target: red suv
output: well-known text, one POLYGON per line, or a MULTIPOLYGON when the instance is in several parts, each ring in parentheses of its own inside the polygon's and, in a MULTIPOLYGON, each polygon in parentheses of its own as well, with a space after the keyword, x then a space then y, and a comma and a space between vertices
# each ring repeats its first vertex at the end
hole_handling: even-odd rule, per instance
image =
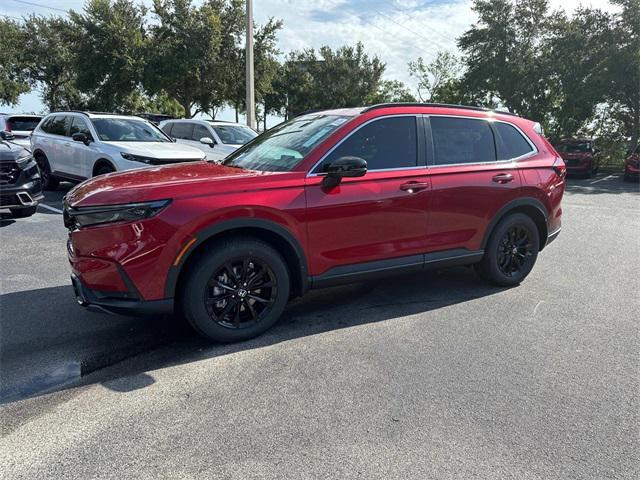
POLYGON ((630 152, 625 160, 624 180, 629 181, 633 179, 640 179, 640 145, 638 145, 635 150, 630 152))
POLYGON ((276 322, 289 299, 317 288, 445 266, 474 265, 481 275, 498 286, 518 285, 532 269, 539 251, 559 234, 566 169, 562 160, 540 131, 539 124, 511 115, 469 107, 426 104, 386 104, 365 108, 334 110, 302 115, 271 129, 230 155, 222 165, 204 162, 155 167, 100 176, 80 184, 65 197, 64 220, 70 232, 68 250, 76 296, 81 305, 114 313, 156 313, 181 311, 198 332, 217 341, 240 341, 260 334, 276 322))
POLYGON ((579 175, 590 178, 598 173, 600 164, 600 151, 595 145, 593 139, 563 139, 555 148, 560 154, 566 164, 567 172, 572 175, 579 175))

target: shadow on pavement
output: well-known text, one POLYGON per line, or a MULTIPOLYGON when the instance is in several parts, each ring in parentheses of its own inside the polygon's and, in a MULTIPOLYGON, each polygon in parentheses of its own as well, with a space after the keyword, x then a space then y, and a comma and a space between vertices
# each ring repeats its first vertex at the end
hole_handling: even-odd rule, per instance
POLYGON ((635 193, 640 193, 640 184, 636 181, 625 181, 622 173, 614 174, 602 174, 590 179, 576 178, 569 176, 567 179, 566 192, 573 194, 585 194, 589 195, 598 194, 612 194, 635 193))
POLYGON ((305 298, 292 301, 278 324, 261 337, 245 342, 226 345, 212 344, 187 329, 182 321, 171 318, 127 318, 90 313, 76 305, 70 287, 58 287, 7 294, 0 297, 1 315, 0 363, 2 367, 1 401, 5 403, 66 387, 102 382, 105 387, 115 391, 124 392, 146 387, 155 381, 145 371, 267 346, 293 339, 334 330, 393 319, 440 308, 497 293, 503 289, 484 284, 470 268, 457 268, 438 272, 428 272, 418 275, 398 277, 398 281, 358 284, 309 292, 305 298), (131 362, 117 363, 141 353, 148 353, 131 362))

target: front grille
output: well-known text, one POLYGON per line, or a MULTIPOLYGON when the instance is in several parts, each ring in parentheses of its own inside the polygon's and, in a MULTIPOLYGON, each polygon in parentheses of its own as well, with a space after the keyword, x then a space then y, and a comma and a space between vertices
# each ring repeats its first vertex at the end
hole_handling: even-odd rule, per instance
POLYGON ((14 184, 17 180, 20 174, 20 169, 15 162, 8 162, 0 164, 0 185, 14 184))

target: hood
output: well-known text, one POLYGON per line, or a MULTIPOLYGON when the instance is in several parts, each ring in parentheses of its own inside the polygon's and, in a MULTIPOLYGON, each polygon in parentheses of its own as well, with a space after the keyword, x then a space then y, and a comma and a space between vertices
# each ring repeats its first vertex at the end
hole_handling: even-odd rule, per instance
POLYGON ((262 172, 229 167, 209 162, 198 161, 124 171, 98 176, 83 182, 70 191, 65 198, 70 207, 119 204, 215 194, 243 190, 257 190, 270 187, 276 179, 285 180, 292 177, 304 176, 304 174, 293 172, 262 172))
POLYGON ((119 149, 123 152, 163 160, 199 160, 203 158, 203 153, 198 149, 183 144, 166 142, 105 142, 114 147, 119 149))
POLYGON ((0 140, 0 162, 15 161, 18 157, 22 157, 28 153, 28 150, 12 141, 4 141, 0 140))

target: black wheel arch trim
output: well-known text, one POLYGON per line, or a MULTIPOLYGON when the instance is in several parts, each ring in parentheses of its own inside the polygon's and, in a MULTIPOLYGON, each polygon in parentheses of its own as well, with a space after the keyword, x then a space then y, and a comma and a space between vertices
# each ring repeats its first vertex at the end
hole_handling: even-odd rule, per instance
POLYGON ((113 170, 113 171, 117 171, 117 169, 111 160, 104 158, 100 158, 93 164, 92 171, 92 176, 96 176, 96 170, 100 164, 106 164, 110 165, 113 170))
POLYGON ((165 284, 165 298, 174 298, 180 274, 184 266, 191 256, 198 248, 202 244, 215 236, 239 229, 245 228, 262 229, 279 236, 292 248, 296 255, 298 264, 300 265, 300 271, 291 273, 298 273, 301 284, 300 294, 304 294, 309 288, 310 282, 306 257, 300 243, 290 231, 280 224, 267 220, 251 218, 228 220, 212 225, 201 230, 191 237, 197 239, 188 248, 181 258, 177 265, 172 264, 169 270, 165 284))
POLYGON ((494 230, 497 224, 508 214, 512 211, 522 207, 534 207, 543 216, 546 230, 541 236, 540 241, 540 251, 545 245, 547 240, 548 222, 548 212, 541 200, 531 197, 516 199, 508 203, 498 210, 487 227, 480 248, 485 249, 491 234, 494 230))

